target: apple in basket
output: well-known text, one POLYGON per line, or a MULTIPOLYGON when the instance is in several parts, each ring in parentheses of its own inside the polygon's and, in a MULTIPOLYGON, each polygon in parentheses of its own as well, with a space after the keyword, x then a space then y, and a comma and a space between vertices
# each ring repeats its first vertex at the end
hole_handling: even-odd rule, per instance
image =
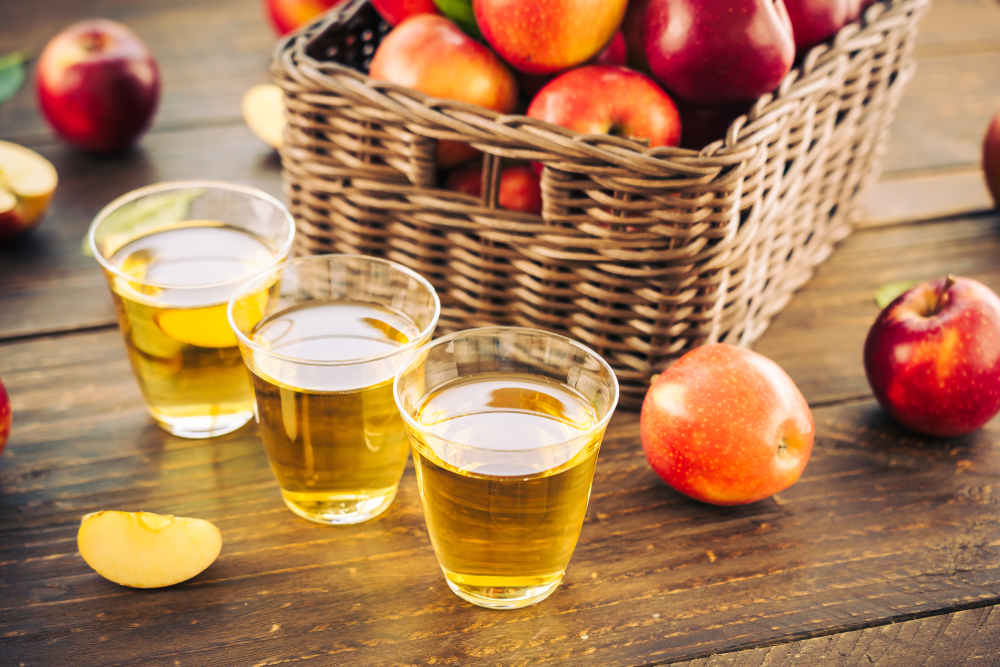
POLYGON ((672 99, 654 81, 642 74, 624 67, 599 65, 593 65, 575 69, 559 76, 544 87, 533 99, 526 116, 559 125, 583 134, 607 134, 648 139, 650 147, 678 145, 681 135, 680 117, 672 99))
POLYGON ((797 55, 801 56, 814 46, 831 38, 847 23, 850 0, 784 0, 788 15, 791 22, 797 55))
POLYGON ((950 276, 936 280, 924 282, 903 293, 881 311, 869 331, 864 348, 864 367, 872 391, 885 411, 904 427, 927 436, 954 437, 969 433, 979 428, 1000 412, 1000 298, 986 286, 974 280, 950 276))
POLYGON ((651 71, 670 92, 689 102, 707 105, 747 102, 775 89, 792 67, 796 49, 791 26, 782 0, 650 0, 644 15, 644 47, 651 71))
MULTIPOLYGON (((528 164, 505 166, 501 172, 498 199, 499 206, 508 210, 540 214, 542 207, 542 199, 539 176, 528 164)), ((448 189, 479 197, 482 191, 482 165, 456 167, 449 175, 446 185, 448 189)))
POLYGON ((46 46, 39 57, 37 72, 37 87, 39 106, 55 133, 72 146, 96 153, 117 153, 134 144, 150 125, 159 101, 160 79, 158 68, 152 54, 139 37, 123 24, 104 19, 92 19, 73 24, 54 37, 46 46))
POLYGON ((530 74, 552 74, 586 62, 599 53, 610 43, 625 14, 627 0, 473 0, 474 15, 484 38, 502 58, 518 70, 530 74))
POLYGON ((435 14, 439 12, 433 0, 371 0, 373 5, 386 22, 395 25, 412 16, 423 13, 435 14))
POLYGON ((640 439, 647 458, 656 473, 674 489, 699 501, 719 505, 737 505, 758 501, 786 489, 798 480, 810 457, 814 436, 814 424, 808 405, 795 384, 777 364, 756 352, 726 344, 701 345, 683 356, 655 380, 647 392, 640 415, 640 439))
MULTIPOLYGON (((451 21, 441 15, 421 14, 405 20, 384 38, 372 59, 369 74, 372 78, 411 88, 433 97, 459 101, 503 113, 511 113, 515 108, 518 99, 517 84, 511 72, 488 48, 466 35, 451 21)), ((445 140, 439 142, 436 157, 439 167, 457 166, 479 152, 465 143, 445 140)))
POLYGON ((264 6, 268 17, 274 30, 280 35, 284 35, 307 23, 333 7, 342 4, 348 0, 264 0, 264 6))

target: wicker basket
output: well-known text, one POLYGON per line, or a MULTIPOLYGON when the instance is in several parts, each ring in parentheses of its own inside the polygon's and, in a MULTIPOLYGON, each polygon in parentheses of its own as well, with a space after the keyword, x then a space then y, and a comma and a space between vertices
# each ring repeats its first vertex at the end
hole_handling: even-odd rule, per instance
POLYGON ((438 333, 491 324, 514 324, 563 332, 591 346, 613 365, 621 383, 623 407, 638 407, 651 377, 694 346, 719 341, 746 345, 756 339, 838 241, 850 233, 870 185, 878 178, 890 122, 910 75, 917 23, 930 0, 891 0, 870 6, 862 21, 842 28, 832 44, 815 47, 772 95, 766 95, 730 126, 726 138, 698 152, 679 148, 647 148, 639 142, 605 135, 585 136, 519 115, 503 116, 482 108, 434 98, 365 76, 373 52, 389 28, 366 0, 355 0, 279 44, 272 69, 284 92, 289 125, 281 152, 286 193, 299 230, 298 253, 361 253, 389 258, 419 271, 436 286, 443 304, 438 333), (482 199, 442 189, 433 156, 439 139, 466 141, 485 152, 482 199), (542 161, 542 217, 497 208, 500 158, 542 161))

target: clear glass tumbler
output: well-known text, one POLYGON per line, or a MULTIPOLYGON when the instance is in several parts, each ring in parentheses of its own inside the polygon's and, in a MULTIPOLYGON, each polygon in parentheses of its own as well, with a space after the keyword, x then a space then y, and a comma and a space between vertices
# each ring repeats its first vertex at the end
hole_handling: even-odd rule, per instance
POLYGON ((434 288, 418 274, 393 262, 369 257, 346 255, 320 255, 290 261, 249 280, 229 303, 229 319, 251 374, 261 435, 287 507, 301 517, 324 524, 352 524, 371 519, 386 510, 394 498, 409 454, 407 435, 392 396, 392 383, 396 370, 411 353, 430 339, 441 309, 434 288))
POLYGON ((262 191, 236 184, 192 181, 163 183, 132 191, 109 204, 95 217, 88 234, 89 248, 103 268, 113 297, 130 362, 153 419, 168 432, 187 438, 207 438, 236 430, 252 417, 253 396, 237 343, 226 317, 227 302, 248 277, 287 258, 295 232, 294 220, 281 202, 262 191))
POLYGON ((460 332, 441 338, 413 354, 398 371, 393 391, 411 439, 417 477, 428 531, 448 586, 465 600, 490 609, 517 608, 536 603, 550 595, 560 583, 577 542, 587 508, 600 443, 618 399, 618 382, 610 366, 596 353, 568 338, 537 330, 518 328, 484 328, 460 332))

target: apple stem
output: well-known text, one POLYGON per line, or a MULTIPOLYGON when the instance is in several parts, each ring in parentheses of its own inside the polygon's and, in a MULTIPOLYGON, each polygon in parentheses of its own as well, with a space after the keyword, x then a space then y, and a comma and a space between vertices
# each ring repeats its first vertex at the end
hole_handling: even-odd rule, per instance
POLYGON ((932 311, 932 314, 936 314, 940 311, 942 304, 942 300, 945 294, 952 287, 956 281, 955 277, 951 274, 948 274, 944 284, 940 292, 939 292, 932 311))

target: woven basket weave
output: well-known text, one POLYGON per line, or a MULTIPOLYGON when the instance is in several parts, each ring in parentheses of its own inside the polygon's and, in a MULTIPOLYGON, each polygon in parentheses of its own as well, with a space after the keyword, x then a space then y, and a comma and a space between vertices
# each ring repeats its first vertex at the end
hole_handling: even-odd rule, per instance
POLYGON ((691 348, 709 342, 751 343, 838 241, 850 233, 870 185, 878 178, 891 120, 906 81, 910 78, 917 23, 930 0, 891 0, 870 6, 862 20, 842 28, 832 44, 815 47, 773 94, 766 95, 729 127, 726 138, 698 151, 675 148, 649 149, 639 142, 605 135, 582 135, 519 115, 504 116, 482 108, 435 98, 365 76, 372 54, 389 28, 366 0, 355 0, 277 45, 272 73, 284 91, 288 125, 281 153, 286 194, 298 225, 300 254, 342 252, 382 256, 404 264, 429 278, 442 298, 439 333, 492 324, 512 324, 563 332, 591 346, 614 366, 621 385, 621 406, 639 407, 650 378, 691 348), (444 190, 433 157, 439 139, 466 141, 485 152, 482 199, 444 190), (509 212, 496 205, 501 157, 542 161, 543 215, 509 212))

